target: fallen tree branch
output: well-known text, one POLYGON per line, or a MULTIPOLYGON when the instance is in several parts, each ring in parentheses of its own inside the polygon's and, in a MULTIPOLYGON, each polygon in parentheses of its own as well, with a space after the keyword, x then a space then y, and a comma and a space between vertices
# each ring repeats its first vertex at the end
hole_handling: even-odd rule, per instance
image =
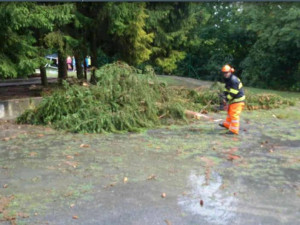
POLYGON ((190 118, 198 119, 203 118, 210 120, 212 119, 210 117, 205 115, 201 113, 188 110, 184 110, 186 111, 184 112, 187 117, 190 118))

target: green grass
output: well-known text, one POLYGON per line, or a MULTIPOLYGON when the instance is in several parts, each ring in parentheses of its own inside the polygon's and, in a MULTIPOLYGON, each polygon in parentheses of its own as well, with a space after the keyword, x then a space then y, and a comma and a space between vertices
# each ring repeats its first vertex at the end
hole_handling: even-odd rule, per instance
MULTIPOLYGON (((251 94, 275 94, 285 98, 295 98, 300 99, 300 92, 294 92, 280 91, 267 89, 263 89, 251 87, 245 87, 245 89, 246 93, 251 94)), ((173 86, 181 86, 182 84, 182 82, 173 77, 159 77, 158 79, 163 82, 166 82, 168 85, 173 86)), ((198 79, 197 81, 199 81, 198 79)), ((205 82, 207 82, 206 80, 205 82)))
POLYGON ((250 87, 245 87, 246 92, 250 93, 251 94, 275 94, 285 98, 296 98, 300 99, 300 92, 294 92, 280 91, 267 89, 263 89, 250 87))
POLYGON ((179 80, 173 77, 162 76, 158 76, 158 80, 161 82, 165 82, 166 83, 170 86, 182 86, 182 81, 179 80))

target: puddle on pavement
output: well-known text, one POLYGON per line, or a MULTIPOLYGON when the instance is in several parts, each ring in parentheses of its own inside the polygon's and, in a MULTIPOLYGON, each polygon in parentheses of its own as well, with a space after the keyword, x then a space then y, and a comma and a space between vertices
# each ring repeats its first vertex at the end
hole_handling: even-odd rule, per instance
POLYGON ((223 181, 221 176, 215 172, 213 172, 209 183, 207 185, 206 180, 204 175, 197 175, 195 171, 191 171, 191 173, 188 179, 188 186, 190 191, 185 194, 185 196, 180 196, 178 200, 178 204, 186 211, 194 215, 199 215, 206 220, 208 224, 229 224, 234 218, 237 205, 237 198, 231 193, 226 193, 223 187, 223 181))

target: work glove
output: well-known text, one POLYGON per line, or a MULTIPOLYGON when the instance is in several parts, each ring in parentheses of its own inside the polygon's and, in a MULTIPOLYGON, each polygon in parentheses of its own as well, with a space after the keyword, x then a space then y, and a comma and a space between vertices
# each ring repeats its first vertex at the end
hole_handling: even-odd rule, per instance
POLYGON ((224 108, 224 111, 228 111, 229 107, 227 103, 225 103, 224 106, 223 110, 224 108))

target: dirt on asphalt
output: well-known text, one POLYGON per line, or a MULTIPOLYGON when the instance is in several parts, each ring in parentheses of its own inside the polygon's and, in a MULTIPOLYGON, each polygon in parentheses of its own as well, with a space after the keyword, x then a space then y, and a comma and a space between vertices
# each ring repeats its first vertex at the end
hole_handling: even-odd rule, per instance
POLYGON ((210 114, 212 120, 198 120, 183 126, 169 126, 151 130, 141 133, 115 134, 75 134, 54 130, 50 127, 46 127, 16 124, 13 120, 0 120, 0 224, 54 224, 110 225, 131 224, 159 225, 232 224, 284 224, 291 225, 300 223, 299 203, 300 193, 300 109, 299 104, 293 108, 264 111, 243 111, 241 118, 241 132, 239 136, 229 136, 217 125, 226 113, 210 114))

